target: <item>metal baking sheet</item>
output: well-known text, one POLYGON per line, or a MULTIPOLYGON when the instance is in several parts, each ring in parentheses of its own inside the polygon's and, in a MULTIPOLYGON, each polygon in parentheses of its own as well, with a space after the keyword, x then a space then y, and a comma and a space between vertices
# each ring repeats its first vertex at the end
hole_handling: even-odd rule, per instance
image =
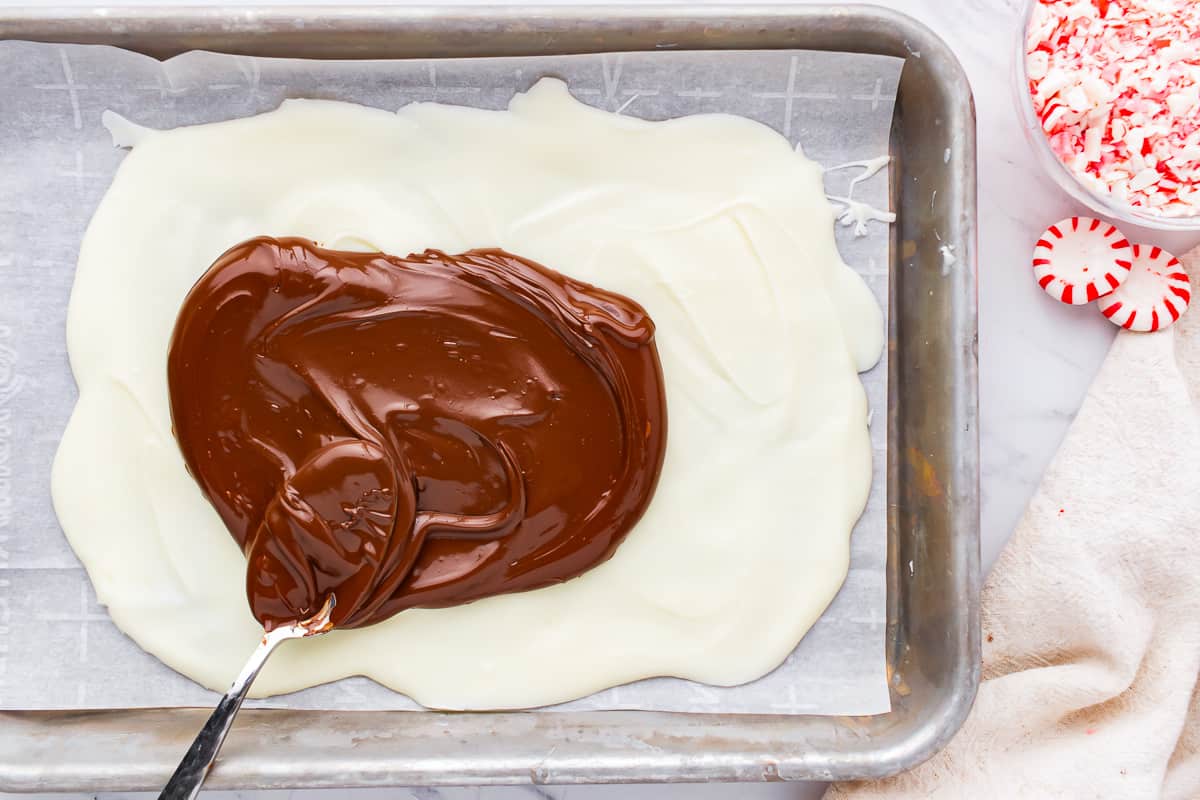
MULTIPOLYGON (((454 715, 419 712, 248 711, 240 721, 212 783, 229 786, 338 786, 389 783, 489 783, 866 777, 894 772, 926 756, 950 736, 967 711, 978 679, 978 468, 974 274, 974 131, 970 94, 960 68, 942 43, 914 22, 894 13, 860 7, 742 7, 735 9, 552 9, 441 10, 357 8, 242 11, 11 11, 0 17, 0 38, 106 43, 163 56, 194 48, 264 55, 391 58, 681 49, 811 48, 883 53, 907 58, 893 134, 893 205, 898 213, 890 267, 891 296, 889 438, 889 648, 893 712, 884 716, 856 719, 774 715, 669 714, 658 712, 454 715), (470 755, 461 755, 460 741, 470 741, 470 755), (947 270, 947 246, 956 264, 947 270)), ((0 712, 0 788, 15 790, 152 788, 162 782, 206 711, 0 712)))

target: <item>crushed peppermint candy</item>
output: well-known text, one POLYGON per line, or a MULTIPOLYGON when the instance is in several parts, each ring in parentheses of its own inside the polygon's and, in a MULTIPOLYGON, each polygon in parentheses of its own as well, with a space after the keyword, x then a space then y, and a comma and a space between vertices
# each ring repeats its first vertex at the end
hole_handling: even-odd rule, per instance
POLYGON ((1026 40, 1026 72, 1034 109, 1055 155, 1090 189, 1146 213, 1172 217, 1200 216, 1200 3, 1195 0, 1035 0, 1026 40))

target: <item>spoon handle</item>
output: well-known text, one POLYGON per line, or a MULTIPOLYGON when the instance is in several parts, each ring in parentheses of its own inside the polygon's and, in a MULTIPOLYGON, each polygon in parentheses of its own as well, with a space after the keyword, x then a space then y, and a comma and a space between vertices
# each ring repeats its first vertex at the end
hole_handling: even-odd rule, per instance
POLYGON ((285 640, 304 636, 312 631, 302 626, 296 625, 277 628, 264 636, 253 654, 196 737, 166 786, 159 795, 159 800, 191 800, 197 796, 245 698, 253 681, 277 645, 285 640))

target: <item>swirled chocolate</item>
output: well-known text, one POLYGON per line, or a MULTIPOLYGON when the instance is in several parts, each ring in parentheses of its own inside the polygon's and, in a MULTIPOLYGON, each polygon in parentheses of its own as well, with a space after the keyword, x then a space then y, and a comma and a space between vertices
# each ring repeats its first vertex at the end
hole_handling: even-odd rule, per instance
POLYGON ((475 250, 455 256, 433 251, 405 257, 324 249, 303 238, 257 238, 235 246, 219 258, 187 295, 176 324, 167 365, 174 430, 187 466, 248 558, 247 591, 252 614, 268 628, 308 618, 334 596, 333 624, 342 628, 372 624, 409 607, 440 607, 566 581, 608 558, 650 502, 663 459, 666 431, 665 401, 653 325, 645 311, 631 300, 570 279, 503 250, 475 250))

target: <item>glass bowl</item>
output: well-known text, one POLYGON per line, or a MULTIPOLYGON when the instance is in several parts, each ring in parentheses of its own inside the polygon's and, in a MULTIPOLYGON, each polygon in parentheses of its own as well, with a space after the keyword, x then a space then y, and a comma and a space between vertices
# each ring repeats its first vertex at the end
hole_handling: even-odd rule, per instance
POLYGON ((1111 197, 1099 194, 1079 179, 1054 153, 1037 117, 1028 87, 1026 59, 1026 39, 1033 10, 1037 0, 1025 0, 1018 29, 1013 72, 1014 99, 1018 112, 1021 127, 1035 154, 1037 161, 1044 171, 1051 176, 1060 187, 1074 198, 1102 216, 1151 229, 1171 231, 1200 232, 1200 214, 1184 217, 1171 217, 1154 214, 1111 197))

